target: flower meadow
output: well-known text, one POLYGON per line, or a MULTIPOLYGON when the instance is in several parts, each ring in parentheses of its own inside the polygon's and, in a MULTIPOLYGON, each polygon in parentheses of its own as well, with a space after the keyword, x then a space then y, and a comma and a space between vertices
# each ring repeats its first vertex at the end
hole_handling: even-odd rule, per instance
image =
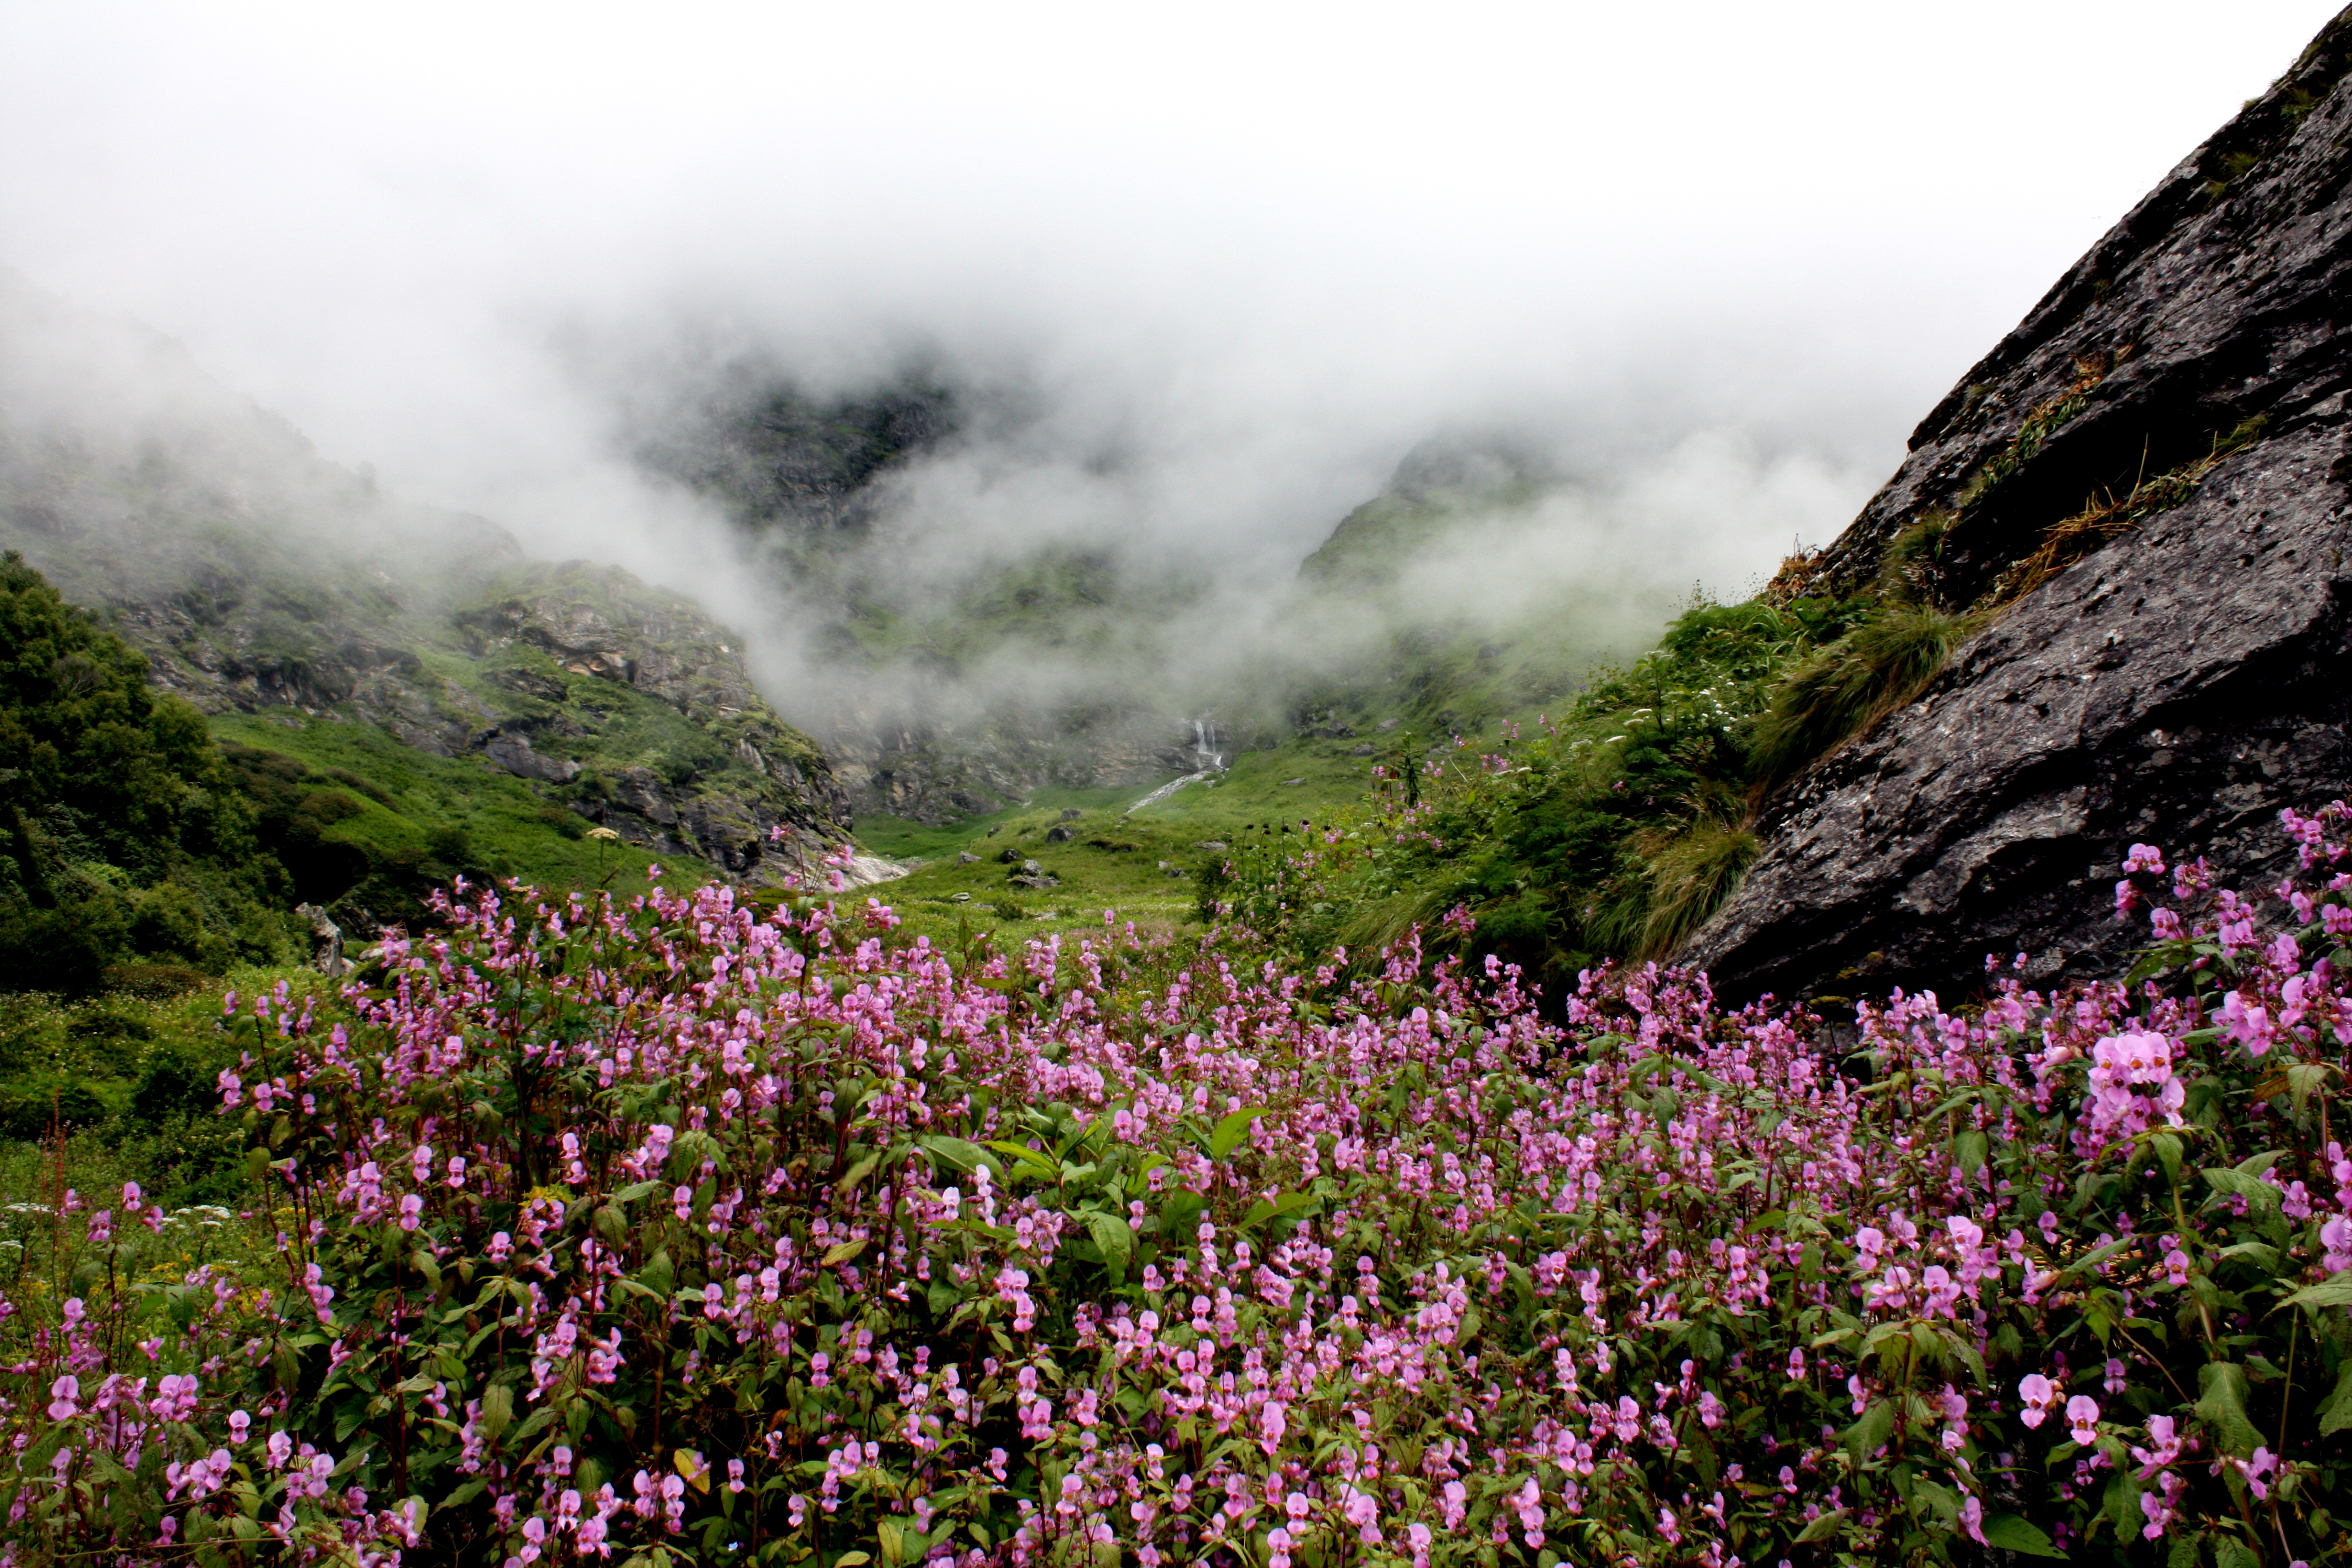
POLYGON ((136 1190, 58 1195, 38 1267, 0 1307, 0 1562, 797 1563, 1486 1564, 1992 1561, 1988 1552, 2227 1565, 2340 1560, 2352 1480, 2352 1166, 2336 1127, 2352 1016, 2352 812, 2286 816, 2303 871, 2254 898, 2139 846, 2116 903, 2150 939, 2133 975, 2044 996, 1994 963, 1968 1005, 1897 994, 1837 1027, 1799 1011, 1718 1008, 1700 977, 1649 966, 1597 971, 1548 1009, 1507 964, 1429 957, 1411 940, 1373 963, 1300 972, 1244 946, 1151 942, 1107 915, 1099 936, 948 951, 906 934, 879 903, 747 905, 724 887, 617 901, 461 888, 437 935, 393 946, 386 975, 331 1015, 279 994, 231 1000, 245 1060, 219 1083, 274 1216, 277 1247, 161 1281, 140 1265, 164 1216, 136 1190))

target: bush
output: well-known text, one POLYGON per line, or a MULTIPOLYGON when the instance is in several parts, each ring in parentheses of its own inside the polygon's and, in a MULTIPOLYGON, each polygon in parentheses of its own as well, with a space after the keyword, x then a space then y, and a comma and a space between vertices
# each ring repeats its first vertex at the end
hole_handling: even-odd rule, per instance
POLYGON ((128 923, 121 900, 110 889, 98 889, 86 898, 69 900, 61 907, 46 909, 0 901, 0 991, 43 991, 71 996, 90 995, 101 987, 112 958, 123 948, 128 923))
POLYGON ((1717 1012, 1700 980, 1652 966, 1589 975, 1559 1027, 1538 1020, 1516 973, 1399 951, 1359 983, 1106 937, 961 961, 898 935, 887 910, 740 909, 724 888, 614 907, 482 898, 409 953, 351 1031, 268 994, 241 1018, 250 1058, 222 1081, 289 1219, 277 1252, 157 1293, 129 1290, 161 1215, 136 1193, 113 1215, 53 1214, 75 1300, 13 1289, 5 1339, 14 1540, 35 1555, 140 1552, 165 1538, 214 1563, 401 1548, 408 1563, 585 1557, 703 1562, 1405 1563, 1840 1561, 1981 1562, 1987 1549, 2115 1561, 2315 1560, 2352 1503, 2352 1169, 2331 1130, 2343 1106, 2352 919, 2343 806, 2286 824, 2306 848, 2305 874, 2259 909, 2136 849, 2120 907, 2160 895, 2150 958, 2131 979, 2043 996, 1995 975, 1979 1007, 1898 995, 1830 1037, 1808 1016, 1717 1012))

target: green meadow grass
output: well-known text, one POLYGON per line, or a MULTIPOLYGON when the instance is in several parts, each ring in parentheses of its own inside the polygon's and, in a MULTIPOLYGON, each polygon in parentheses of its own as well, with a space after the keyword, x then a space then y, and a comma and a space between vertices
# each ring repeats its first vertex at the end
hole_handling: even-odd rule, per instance
POLYGON ((1203 844, 1296 839, 1301 821, 1314 822, 1365 793, 1377 758, 1352 755, 1360 740, 1292 740, 1273 750, 1242 753, 1222 776, 1188 784, 1150 805, 1135 809, 1158 785, 1087 791, 1040 790, 1022 805, 942 826, 877 817, 860 819, 856 836, 866 849, 892 858, 923 862, 908 877, 868 889, 866 894, 894 907, 913 930, 952 941, 961 927, 1009 938, 1099 929, 1106 908, 1152 931, 1196 928, 1194 869, 1213 852, 1203 844), (1022 859, 1035 859, 1062 886, 1035 891, 1011 883, 1022 859), (1062 826, 1073 830, 1065 841, 1049 841, 1048 833, 1062 826), (1009 920, 999 905, 1022 911, 1009 920))
POLYGON ((325 837, 371 850, 384 860, 430 852, 436 832, 463 831, 479 859, 501 874, 549 890, 593 888, 605 881, 622 898, 646 890, 646 868, 660 859, 671 887, 715 874, 708 863, 690 857, 656 857, 631 844, 586 839, 584 821, 478 757, 439 758, 406 746, 371 725, 331 719, 235 714, 211 720, 215 738, 290 757, 313 771, 306 786, 338 788, 361 808, 326 829, 325 837))

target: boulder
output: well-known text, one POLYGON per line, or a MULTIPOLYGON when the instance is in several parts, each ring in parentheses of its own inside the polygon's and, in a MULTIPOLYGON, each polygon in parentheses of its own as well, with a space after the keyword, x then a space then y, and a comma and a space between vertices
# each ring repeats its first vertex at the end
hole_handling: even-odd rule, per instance
POLYGON ((2134 842, 2156 844, 2174 861, 2203 855, 2237 885, 2265 883, 2287 864, 2276 813, 2352 794, 2352 21, 2338 17, 2284 79, 2167 176, 1925 420, 1895 476, 1819 560, 1790 564, 1806 591, 1845 591, 1883 577, 1898 540, 1916 547, 1922 522, 1949 524, 1937 551, 1907 554, 1921 589, 1950 607, 1976 605, 1993 617, 1917 700, 1831 755, 1768 802, 1757 824, 1762 851, 1742 885, 1678 956, 1706 968, 1728 998, 1928 987, 1953 1002, 1982 986, 1987 955, 2014 963, 2036 984, 2116 972, 2146 928, 2113 919, 2107 889, 2134 842), (2133 496, 2159 498, 2109 535, 2084 531, 2133 496))

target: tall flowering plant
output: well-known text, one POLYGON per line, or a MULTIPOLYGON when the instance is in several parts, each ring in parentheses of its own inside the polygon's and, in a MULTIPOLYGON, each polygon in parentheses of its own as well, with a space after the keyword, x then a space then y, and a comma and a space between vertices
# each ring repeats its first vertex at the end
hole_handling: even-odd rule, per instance
POLYGON ((2352 1384, 2352 1172, 2331 1125, 2346 1060, 2344 808, 2289 819, 2305 868, 2257 905, 2137 850, 2117 905, 2156 934, 2140 973, 2047 997, 1996 973, 1980 1005, 1901 995, 1861 1010, 1857 1042, 1798 1012, 1717 1009, 1700 978, 1650 967, 1589 973, 1556 1027, 1507 966, 1426 961, 1410 942, 1351 983, 1344 954, 1305 974, 1236 951, 1153 946, 1108 921, 1099 938, 951 954, 902 934, 885 908, 747 907, 723 888, 633 902, 476 892, 338 1022, 265 995, 236 1010, 248 1059, 221 1081, 281 1216, 278 1249, 245 1271, 174 1283, 168 1306, 95 1283, 115 1216, 64 1215, 58 1256, 83 1295, 25 1297, 6 1323, 5 1561, 82 1554, 246 1562, 1230 1563, 1259 1565, 1972 1560, 1983 1551, 2287 1563, 2339 1550, 2352 1384))

